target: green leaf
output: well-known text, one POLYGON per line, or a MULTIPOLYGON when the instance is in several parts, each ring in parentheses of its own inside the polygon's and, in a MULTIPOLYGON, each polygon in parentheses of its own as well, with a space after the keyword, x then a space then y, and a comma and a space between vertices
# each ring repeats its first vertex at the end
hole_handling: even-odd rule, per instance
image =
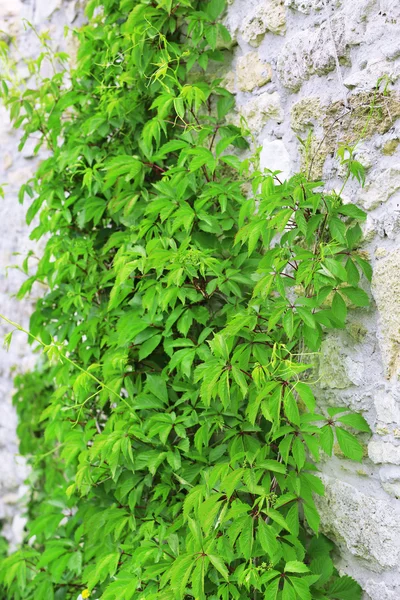
POLYGON ((282 595, 282 600, 296 600, 296 593, 289 580, 285 578, 284 585, 282 595))
POLYGON ((341 416, 338 421, 346 425, 363 432, 370 433, 372 432, 367 422, 363 416, 357 413, 349 414, 341 416))
POLYGON ((284 571, 290 573, 307 573, 309 572, 309 568, 303 563, 299 561, 290 561, 285 564, 284 571))
POLYGON ((333 598, 336 600, 361 600, 362 590, 358 583, 355 580, 348 576, 344 576, 337 580, 328 588, 328 592, 331 598, 333 598))
POLYGON ((304 308, 300 307, 296 307, 296 310, 303 322, 307 325, 313 329, 316 327, 315 319, 314 318, 310 311, 304 308))
POLYGON ((289 579, 293 586, 298 597, 302 600, 313 600, 310 592, 310 587, 306 580, 302 578, 290 577, 289 579))
POLYGON ((308 504, 307 503, 303 503, 304 516, 310 528, 317 534, 318 534, 320 522, 320 517, 318 512, 315 507, 308 504))
POLYGON ((334 437, 331 425, 326 425, 320 429, 320 441, 321 447, 325 453, 331 456, 332 454, 334 441, 334 437))
POLYGON ((365 212, 358 207, 353 204, 348 204, 341 206, 338 210, 339 213, 346 216, 359 220, 365 220, 367 216, 365 212))
POLYGON ((227 582, 229 579, 229 575, 228 570, 224 563, 224 562, 221 557, 212 554, 208 554, 207 556, 212 564, 216 569, 223 577, 227 582))
POLYGON ((347 307, 345 302, 339 293, 335 292, 332 302, 332 313, 343 326, 346 320, 347 314, 347 307))
POLYGON ((310 387, 306 384, 302 382, 297 382, 295 389, 306 406, 310 413, 314 413, 315 409, 316 402, 312 391, 310 387))
POLYGON ((356 437, 340 427, 336 427, 335 430, 338 443, 341 450, 346 457, 356 461, 361 462, 363 457, 363 447, 358 441, 356 437))
POLYGON ((280 546, 277 540, 277 536, 274 530, 261 519, 259 519, 258 523, 257 536, 263 550, 272 558, 279 552, 280 546))
POLYGON ((265 590, 264 595, 264 600, 276 600, 277 598, 278 591, 279 587, 279 579, 274 579, 273 581, 268 584, 265 590))
POLYGON ((155 335, 148 340, 142 344, 141 344, 139 352, 139 360, 142 360, 151 354, 157 347, 159 345, 162 338, 162 335, 155 335))
POLYGON ((369 306, 370 303, 369 298, 365 291, 359 288, 351 287, 344 287, 340 289, 350 300, 354 305, 362 307, 369 306))

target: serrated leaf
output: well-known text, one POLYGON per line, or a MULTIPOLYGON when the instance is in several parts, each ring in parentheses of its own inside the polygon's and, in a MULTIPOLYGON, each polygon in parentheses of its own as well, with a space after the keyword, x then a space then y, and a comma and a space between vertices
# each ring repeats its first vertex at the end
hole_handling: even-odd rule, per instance
POLYGON ((356 437, 340 427, 336 427, 335 431, 338 443, 341 450, 346 457, 356 461, 361 462, 363 455, 363 448, 358 441, 356 437))
POLYGON ((340 289, 350 300, 353 304, 360 307, 364 307, 369 306, 370 303, 369 298, 365 291, 360 288, 350 287, 344 287, 340 289))
POLYGON ((360 414, 356 413, 344 415, 337 420, 340 422, 353 428, 366 433, 371 433, 371 430, 367 422, 364 417, 360 414))
POLYGON ((284 571, 290 573, 307 573, 309 572, 309 568, 303 563, 299 561, 290 561, 285 564, 284 571))
POLYGON ((216 555, 211 554, 207 554, 208 557, 211 563, 227 582, 229 579, 229 575, 228 570, 222 558, 216 555))

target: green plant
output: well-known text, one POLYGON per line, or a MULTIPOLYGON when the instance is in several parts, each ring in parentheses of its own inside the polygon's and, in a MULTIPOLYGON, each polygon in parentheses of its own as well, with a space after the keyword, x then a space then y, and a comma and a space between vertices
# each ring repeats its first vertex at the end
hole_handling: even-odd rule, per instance
POLYGON ((29 196, 28 223, 37 220, 32 239, 49 238, 36 270, 21 288, 22 297, 37 280, 49 287, 31 318, 29 339, 45 347, 47 357, 33 373, 18 377, 15 404, 20 416, 21 452, 33 456, 27 542, 1 564, 0 581, 12 599, 73 599, 86 588, 102 600, 176 599, 357 600, 361 588, 349 577, 339 577, 330 558, 332 543, 318 534, 319 520, 313 494, 324 494, 315 463, 322 452, 331 455, 335 437, 345 457, 362 461, 363 446, 348 429, 369 433, 365 419, 342 406, 318 415, 312 389, 313 363, 325 330, 344 327, 349 306, 368 306, 368 296, 360 286, 360 277, 370 278, 371 269, 358 250, 364 213, 300 174, 282 183, 278 173, 260 173, 256 161, 237 158, 247 142, 239 129, 225 122, 235 98, 215 81, 207 82, 202 74, 210 61, 223 60, 217 41, 229 35, 219 21, 225 1, 196 2, 168 0, 91 0, 86 8, 90 22, 78 33, 80 44, 77 69, 69 74, 60 67, 66 56, 52 53, 46 37, 43 54, 29 66, 38 79, 43 60, 53 63, 55 75, 24 91, 11 77, 2 80, 3 96, 16 126, 25 129, 22 144, 33 134, 52 151, 32 180, 21 187, 20 199, 29 196), (195 82, 189 83, 188 73, 196 71, 195 82))

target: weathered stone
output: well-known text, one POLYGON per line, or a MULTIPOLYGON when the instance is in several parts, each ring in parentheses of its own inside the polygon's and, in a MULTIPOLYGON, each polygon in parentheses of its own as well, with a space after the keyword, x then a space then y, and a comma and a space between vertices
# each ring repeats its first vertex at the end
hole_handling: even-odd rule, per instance
POLYGON ((387 156, 389 156, 393 155, 396 151, 400 143, 400 139, 396 138, 395 139, 391 139, 386 142, 385 143, 382 148, 382 153, 387 156))
POLYGON ((40 24, 44 23, 48 18, 52 16, 54 12, 61 8, 62 4, 62 0, 36 0, 35 10, 34 14, 35 18, 35 23, 40 24))
POLYGON ((288 179, 293 173, 293 165, 288 152, 284 144, 281 140, 277 140, 271 141, 265 140, 260 154, 260 170, 267 169, 273 171, 281 171, 278 176, 281 181, 288 179))
POLYGON ((21 12, 22 8, 22 4, 20 0, 1 0, 0 5, 0 19, 13 17, 14 18, 19 16, 21 12))
POLYGON ((399 393, 395 390, 384 390, 377 391, 374 395, 374 403, 377 419, 380 423, 389 424, 400 424, 400 400, 399 393))
POLYGON ((257 87, 261 87, 271 80, 272 74, 272 69, 270 64, 262 61, 257 52, 251 52, 239 58, 237 66, 237 84, 240 91, 252 91, 257 87))
POLYGON ((379 474, 383 489, 392 496, 396 498, 400 498, 400 469, 398 466, 388 465, 382 467, 379 472, 379 474))
POLYGON ((328 106, 322 123, 323 127, 326 146, 330 150, 337 148, 338 143, 345 143, 351 145, 359 142, 361 136, 364 141, 376 134, 384 134, 392 127, 394 122, 400 115, 400 95, 396 92, 390 92, 386 95, 372 91, 352 94, 347 100, 348 105, 344 106, 343 101, 337 101, 328 106))
POLYGON ((307 97, 301 99, 292 106, 291 111, 291 126, 293 130, 297 132, 313 126, 315 123, 320 121, 322 116, 321 103, 319 97, 307 97))
POLYGON ((286 11, 283 0, 265 0, 248 12, 241 28, 241 34, 244 40, 254 47, 257 47, 261 42, 264 36, 268 31, 275 34, 282 35, 285 33, 286 25, 286 11))
POLYGON ((320 11, 325 8, 325 0, 286 0, 285 4, 290 8, 305 14, 309 14, 311 12, 316 12, 320 11))
POLYGON ((387 584, 380 581, 375 581, 372 579, 370 579, 366 582, 364 587, 369 596, 372 600, 398 600, 400 596, 400 583, 396 583, 393 585, 387 584))
POLYGON ((340 58, 345 56, 346 47, 342 44, 336 48, 333 43, 328 25, 326 23, 314 30, 310 30, 302 31, 291 37, 284 46, 278 58, 277 69, 278 75, 283 85, 292 91, 298 91, 303 83, 313 75, 325 75, 334 69, 336 65, 335 58, 336 52, 340 58))
POLYGON ((275 92, 271 94, 266 91, 258 96, 256 96, 244 105, 240 106, 239 111, 241 115, 245 118, 250 131, 254 133, 260 132, 266 123, 271 119, 278 121, 283 121, 283 111, 280 102, 279 94, 275 92))
POLYGON ((68 22, 72 24, 76 19, 78 15, 79 11, 79 4, 78 0, 69 1, 65 9, 65 12, 68 22))
POLYGON ((348 356, 348 352, 338 336, 333 335, 326 338, 322 343, 319 358, 319 365, 318 369, 319 379, 319 385, 321 389, 345 389, 352 385, 357 385, 361 382, 364 375, 362 362, 357 363, 348 356))
MULTIPOLYGON (((400 115, 400 95, 394 92, 389 92, 386 96, 375 92, 360 92, 348 97, 348 107, 341 101, 337 101, 327 106, 324 111, 318 112, 317 101, 307 97, 295 104, 292 109, 292 127, 297 131, 302 131, 314 126, 322 129, 322 134, 311 133, 299 149, 302 156, 302 168, 312 179, 319 180, 323 175, 323 169, 327 158, 335 155, 340 144, 355 145, 357 158, 366 168, 370 168, 374 162, 373 150, 364 143, 360 144, 360 137, 367 140, 377 133, 384 134, 392 127, 394 122, 400 115)), ((379 201, 374 202, 379 195, 373 191, 371 195, 372 207, 379 205, 379 201)), ((363 198, 368 188, 361 193, 363 198)), ((383 181, 384 186, 389 182, 383 181)), ((343 175, 339 168, 339 175, 343 175)))
POLYGON ((379 499, 361 492, 351 485, 335 478, 324 475, 322 479, 326 487, 325 497, 318 497, 317 502, 321 516, 321 528, 322 532, 334 539, 341 549, 349 551, 353 555, 360 558, 371 569, 379 572, 386 568, 392 568, 396 566, 400 558, 400 547, 398 543, 400 536, 400 508, 389 500, 379 499))
POLYGON ((389 442, 379 440, 377 441, 371 441, 368 445, 368 454, 370 459, 376 464, 387 464, 400 465, 400 446, 397 446, 389 442))
POLYGON ((386 375, 389 378, 398 372, 400 364, 400 250, 395 250, 386 254, 386 256, 378 260, 374 268, 372 286, 373 295, 378 309, 380 326, 379 339, 386 375))
POLYGON ((372 64, 368 64, 364 69, 352 73, 344 79, 344 85, 351 90, 356 88, 359 90, 372 90, 376 89, 377 83, 380 78, 387 77, 388 81, 395 81, 399 76, 399 69, 398 65, 391 65, 391 64, 379 61, 378 63, 373 62, 372 64))

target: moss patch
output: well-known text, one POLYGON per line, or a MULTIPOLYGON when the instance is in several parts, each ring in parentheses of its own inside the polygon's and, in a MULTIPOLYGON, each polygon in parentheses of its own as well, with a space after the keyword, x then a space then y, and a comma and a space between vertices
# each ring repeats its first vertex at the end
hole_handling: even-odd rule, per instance
POLYGON ((397 149, 398 146, 400 142, 400 139, 393 139, 386 142, 383 147, 382 152, 385 155, 393 155, 397 149))
MULTIPOLYGON (((318 137, 311 133, 311 142, 309 142, 307 151, 312 158, 306 157, 305 148, 301 149, 303 166, 313 179, 321 179, 326 157, 334 155, 339 144, 354 145, 360 138, 367 139, 376 134, 382 135, 388 131, 400 116, 400 94, 392 91, 385 94, 372 91, 354 94, 349 97, 347 107, 340 101, 335 102, 327 107, 324 114, 319 116, 315 99, 308 98, 308 102, 300 102, 292 108, 292 126, 295 131, 307 125, 312 132, 313 126, 313 121, 322 128, 322 135, 318 137)), ((393 153, 400 141, 394 146, 392 139, 390 145, 388 142, 387 154, 393 153)))

